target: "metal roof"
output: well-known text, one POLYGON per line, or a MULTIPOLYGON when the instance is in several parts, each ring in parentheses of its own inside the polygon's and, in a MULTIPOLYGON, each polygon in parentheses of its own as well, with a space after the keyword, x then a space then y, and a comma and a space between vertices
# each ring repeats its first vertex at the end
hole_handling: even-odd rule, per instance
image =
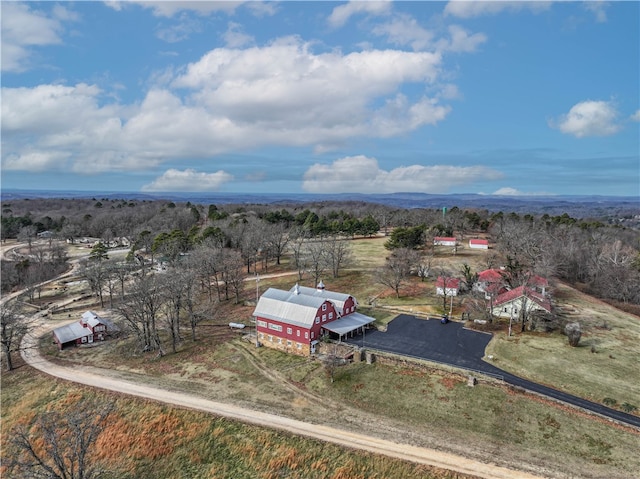
POLYGON ((253 316, 285 322, 290 324, 302 326, 307 328, 311 327, 315 319, 318 310, 326 300, 322 298, 299 294, 293 292, 280 290, 273 288, 269 288, 260 298, 254 311, 253 316))
MULTIPOLYGON (((345 302, 352 296, 348 294, 335 292, 324 289, 306 287, 304 286, 300 286, 296 284, 296 285, 291 288, 290 292, 295 292, 296 288, 302 296, 304 295, 322 298, 330 300, 338 309, 341 314, 343 310, 345 302)), ((354 302, 355 304, 355 297, 354 302)))
POLYGON ((74 341, 83 337, 89 336, 93 334, 91 330, 82 326, 79 322, 76 321, 70 324, 54 329, 53 332, 59 343, 62 344, 69 342, 74 341))
POLYGON ((336 320, 322 326, 325 329, 340 335, 344 335, 361 327, 375 321, 376 319, 359 313, 355 312, 354 313, 344 316, 336 320))

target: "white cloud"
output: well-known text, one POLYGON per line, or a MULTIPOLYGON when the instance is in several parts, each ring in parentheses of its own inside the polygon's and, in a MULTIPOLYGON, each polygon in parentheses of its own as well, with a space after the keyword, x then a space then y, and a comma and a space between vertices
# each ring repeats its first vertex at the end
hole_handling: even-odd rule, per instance
POLYGON ((558 128, 561 132, 573 135, 579 138, 593 136, 606 136, 614 134, 619 131, 620 126, 617 122, 618 114, 612 102, 589 100, 575 104, 566 115, 562 115, 557 121, 551 120, 548 124, 554 128, 558 128))
POLYGON ((445 7, 444 14, 462 18, 471 18, 486 15, 494 15, 504 11, 517 12, 523 10, 529 10, 535 13, 546 10, 550 7, 552 2, 546 1, 489 1, 451 0, 445 7))
POLYGON ((187 15, 182 15, 177 23, 168 26, 157 30, 155 35, 160 39, 169 43, 176 43, 189 38, 194 33, 198 33, 202 31, 202 26, 200 21, 194 19, 187 15))
MULTIPOLYGON (((343 54, 337 51, 319 54, 310 51, 310 45, 290 37, 264 47, 237 49, 221 48, 213 50, 185 68, 171 69, 156 78, 156 86, 148 92, 142 102, 129 105, 115 103, 109 92, 104 92, 94 85, 41 85, 31 88, 2 88, 2 109, 3 158, 20 159, 23 155, 49 152, 54 160, 37 163, 53 167, 51 162, 63 162, 74 171, 93 173, 108 171, 137 171, 169 161, 185 159, 208 159, 225 152, 240 151, 267 146, 303 146, 326 151, 356 138, 373 138, 400 135, 443 120, 451 109, 438 101, 451 93, 450 84, 439 95, 440 55, 434 53, 380 50, 343 54), (433 99, 419 92, 410 97, 397 92, 410 82, 433 92, 433 99)), ((37 161, 15 161, 11 163, 14 167, 35 168, 37 161)))
POLYGON ((344 26, 353 15, 364 13, 370 15, 384 15, 391 11, 391 1, 377 1, 367 0, 365 1, 349 1, 348 3, 335 7, 328 19, 329 24, 333 27, 336 28, 344 26))
POLYGON ((214 173, 210 173, 198 172, 192 169, 187 169, 182 171, 174 169, 169 169, 151 183, 143 186, 141 191, 150 192, 173 192, 177 191, 206 192, 218 191, 222 185, 232 180, 233 176, 221 170, 214 173))
POLYGON ((425 49, 431 45, 433 40, 434 34, 430 31, 423 28, 412 16, 405 14, 396 14, 389 22, 383 23, 375 26, 372 30, 373 33, 380 36, 385 36, 390 43, 403 46, 408 45, 417 51, 425 49))
POLYGON ((315 164, 308 169, 304 175, 303 190, 312 193, 381 193, 404 192, 446 193, 454 186, 468 185, 480 180, 491 180, 500 179, 503 175, 499 172, 483 166, 459 167, 444 165, 425 166, 421 165, 413 165, 406 167, 401 167, 388 171, 381 169, 376 159, 360 155, 338 159, 331 164, 315 164))
POLYGON ((640 122, 640 109, 634 113, 634 114, 630 116, 630 119, 633 121, 640 122))
POLYGON ((503 187, 490 194, 498 196, 555 196, 555 194, 546 192, 533 192, 535 193, 528 192, 524 192, 511 187, 503 187))
POLYGON ((244 32, 241 25, 237 23, 229 21, 227 31, 223 34, 223 38, 227 47, 232 48, 238 48, 250 44, 254 43, 254 38, 244 32))
POLYGON ((603 23, 607 21, 607 17, 606 10, 609 6, 609 2, 603 1, 590 0, 584 3, 584 7, 589 11, 594 14, 595 20, 599 23, 603 23))
POLYGON ((439 45, 440 49, 447 51, 458 52, 474 52, 480 44, 486 42, 487 38, 483 33, 479 33, 471 34, 466 30, 460 26, 456 25, 450 25, 448 29, 450 36, 450 40, 442 42, 439 45))
POLYGON ((139 1, 130 0, 125 2, 109 1, 104 3, 118 12, 129 5, 136 4, 144 8, 151 9, 154 16, 161 17, 171 17, 180 12, 187 11, 191 11, 203 16, 207 16, 215 12, 221 12, 232 13, 242 4, 247 2, 239 1, 188 1, 184 0, 170 1, 157 1, 153 2, 145 0, 139 1))
POLYGON ((74 21, 78 18, 75 13, 59 5, 54 6, 51 18, 43 11, 32 9, 29 4, 13 2, 2 2, 1 29, 1 39, 2 71, 9 72, 22 72, 32 68, 31 57, 34 52, 33 47, 62 44, 62 40, 60 35, 64 32, 63 21, 74 21))

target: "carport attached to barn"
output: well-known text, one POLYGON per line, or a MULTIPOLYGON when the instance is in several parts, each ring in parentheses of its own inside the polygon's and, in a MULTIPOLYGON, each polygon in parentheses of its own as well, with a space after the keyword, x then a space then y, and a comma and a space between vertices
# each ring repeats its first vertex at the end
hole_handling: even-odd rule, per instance
POLYGON ((339 340, 351 333, 352 337, 354 331, 358 332, 362 331, 362 333, 368 324, 374 323, 376 319, 359 313, 355 312, 333 321, 323 326, 323 328, 337 335, 339 340))

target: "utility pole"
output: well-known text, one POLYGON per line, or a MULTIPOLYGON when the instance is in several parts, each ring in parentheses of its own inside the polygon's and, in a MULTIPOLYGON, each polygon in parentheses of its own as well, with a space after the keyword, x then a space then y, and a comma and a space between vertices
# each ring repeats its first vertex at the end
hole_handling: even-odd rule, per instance
MULTIPOLYGON (((259 299, 259 284, 260 278, 257 272, 256 271, 255 277, 256 275, 256 306, 257 306, 259 299)), ((255 343, 256 347, 259 347, 258 333, 257 326, 257 318, 256 316, 255 323, 255 343)))

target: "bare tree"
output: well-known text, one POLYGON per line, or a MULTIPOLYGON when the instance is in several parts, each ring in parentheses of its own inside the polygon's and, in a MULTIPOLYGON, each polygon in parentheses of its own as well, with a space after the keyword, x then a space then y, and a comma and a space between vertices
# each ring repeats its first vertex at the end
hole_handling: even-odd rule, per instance
POLYGON ((396 297, 400 298, 400 288, 409 276, 412 266, 418 262, 418 254, 415 250, 408 248, 399 248, 394 250, 392 254, 388 257, 384 266, 378 270, 377 278, 378 282, 393 289, 396 293, 396 297))
POLYGON ((20 424, 13 428, 8 441, 14 450, 14 455, 7 466, 13 477, 24 477, 62 479, 97 479, 102 473, 96 462, 92 460, 98 437, 104 429, 108 416, 114 411, 114 403, 84 401, 66 412, 53 411, 40 414, 29 424, 20 424))
POLYGON ((13 363, 11 353, 19 351, 19 343, 21 339, 29 330, 31 326, 31 321, 23 315, 17 302, 15 301, 5 301, 0 307, 0 342, 2 346, 3 356, 7 371, 13 370, 13 363))
POLYGON ((313 241, 306 241, 303 245, 303 251, 304 261, 307 265, 307 271, 311 274, 314 279, 314 285, 318 284, 322 276, 330 265, 326 247, 323 240, 315 240, 313 241))
POLYGON ((352 254, 348 240, 338 238, 336 235, 333 235, 323 241, 326 247, 327 258, 331 268, 333 277, 337 278, 341 269, 347 267, 352 260, 352 254))

